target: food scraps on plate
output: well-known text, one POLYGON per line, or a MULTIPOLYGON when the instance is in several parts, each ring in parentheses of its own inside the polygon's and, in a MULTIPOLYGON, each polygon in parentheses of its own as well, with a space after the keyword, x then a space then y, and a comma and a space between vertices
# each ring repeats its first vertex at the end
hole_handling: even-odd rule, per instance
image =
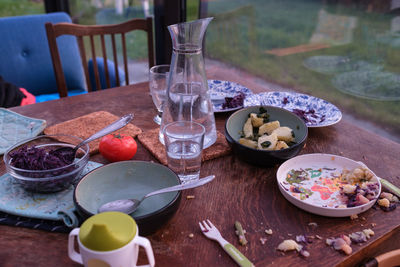
POLYGON ((345 169, 339 174, 335 168, 321 168, 317 169, 309 168, 292 169, 287 174, 285 182, 290 185, 289 189, 293 197, 314 204, 332 208, 346 208, 360 206, 378 198, 379 186, 377 179, 371 171, 363 166, 350 171, 345 169))

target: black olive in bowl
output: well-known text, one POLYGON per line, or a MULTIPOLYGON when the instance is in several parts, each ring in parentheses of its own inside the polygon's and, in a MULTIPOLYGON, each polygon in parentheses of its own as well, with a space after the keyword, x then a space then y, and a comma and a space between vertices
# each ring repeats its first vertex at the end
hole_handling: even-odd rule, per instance
MULTIPOLYGON (((248 163, 264 167, 270 167, 296 156, 304 146, 308 135, 308 129, 303 120, 291 112, 281 108, 270 106, 252 106, 237 111, 230 115, 225 124, 225 135, 228 142, 231 145, 234 152, 240 159, 248 163), (251 113, 263 114, 266 112, 269 117, 265 119, 264 123, 275 121, 279 121, 281 127, 289 127, 292 131, 292 135, 294 136, 294 140, 289 143, 287 148, 276 150, 267 150, 260 148, 253 148, 239 143, 239 140, 244 137, 244 133, 243 128, 251 113)), ((257 127, 254 127, 254 134, 256 137, 258 131, 257 127)), ((253 141, 257 141, 255 137, 253 141)))

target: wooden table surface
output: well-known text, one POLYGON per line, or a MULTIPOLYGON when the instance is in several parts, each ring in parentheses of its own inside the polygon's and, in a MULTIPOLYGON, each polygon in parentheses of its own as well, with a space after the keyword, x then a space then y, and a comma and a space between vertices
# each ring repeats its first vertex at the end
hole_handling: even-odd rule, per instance
MULTIPOLYGON (((303 264, 317 266, 355 266, 365 259, 393 249, 400 248, 400 208, 386 213, 379 209, 371 209, 361 215, 355 221, 348 218, 331 218, 314 215, 301 210, 287 201, 279 191, 275 176, 277 168, 259 168, 239 161, 233 154, 203 163, 201 171, 202 176, 216 174, 216 180, 202 187, 184 191, 178 211, 162 228, 148 237, 153 247, 157 266, 236 266, 232 260, 217 243, 204 237, 198 228, 198 222, 209 218, 219 229, 224 237, 235 246, 257 266, 290 266, 303 264), (347 256, 325 245, 325 238, 355 232, 367 228, 371 228, 371 224, 377 224, 372 228, 376 234, 364 244, 352 245, 353 253, 347 256), (306 259, 302 258, 295 252, 282 253, 276 250, 279 243, 285 239, 290 239, 301 234, 322 236, 322 240, 317 239, 307 247, 311 255, 306 259), (240 221, 247 232, 246 236, 249 242, 246 247, 240 246, 234 231, 234 224, 236 220, 240 221), (265 229, 272 229, 273 233, 270 237, 264 233, 265 229), (196 199, 186 199, 186 195, 194 195, 196 199), (311 221, 317 223, 317 227, 308 226, 311 221), (260 242, 260 238, 268 238, 264 245, 260 242)), ((133 123, 145 131, 156 127, 152 120, 155 113, 151 98, 148 93, 148 83, 112 89, 11 109, 21 114, 47 120, 48 126, 96 111, 105 110, 117 115, 133 112, 135 116, 133 123)), ((365 163, 378 175, 400 187, 400 144, 391 141, 356 127, 342 120, 338 124, 328 127, 310 129, 306 146, 300 153, 328 153, 340 155, 365 163)), ((0 225, 0 266, 78 266, 67 257, 67 234, 48 232, 18 227, 0 225)), ((138 142, 138 152, 133 159, 140 160, 157 160, 138 142)), ((222 132, 225 121, 229 114, 219 113, 216 117, 217 129, 222 132)), ((94 155, 91 160, 106 163, 100 155, 94 155)), ((0 173, 5 173, 3 161, 1 159, 0 173)), ((143 256, 139 259, 142 264, 146 262, 143 256)))

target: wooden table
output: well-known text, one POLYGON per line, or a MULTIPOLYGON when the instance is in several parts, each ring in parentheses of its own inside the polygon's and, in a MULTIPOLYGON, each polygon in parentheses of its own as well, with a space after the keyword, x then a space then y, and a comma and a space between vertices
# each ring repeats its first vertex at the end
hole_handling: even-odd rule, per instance
MULTIPOLYGON (((321 266, 354 266, 366 258, 400 247, 400 209, 386 213, 379 209, 372 209, 362 214, 355 221, 348 218, 328 218, 307 213, 290 204, 280 193, 275 178, 276 168, 258 168, 240 161, 233 155, 205 162, 201 170, 202 176, 215 174, 216 178, 213 182, 200 188, 184 191, 180 206, 173 218, 154 234, 148 236, 153 246, 157 266, 235 266, 234 262, 215 242, 205 238, 199 230, 198 222, 208 218, 218 227, 224 237, 243 252, 256 266, 286 266, 303 264, 321 266), (349 257, 325 245, 325 238, 350 233, 371 227, 375 222, 373 229, 375 234, 369 241, 361 245, 352 245, 353 252, 349 257), (322 236, 322 240, 317 239, 307 247, 312 256, 306 259, 293 252, 283 254, 275 249, 280 242, 302 234, 322 236), (236 220, 240 221, 247 232, 249 243, 246 247, 240 246, 234 231, 234 224, 236 220), (273 229, 273 234, 269 237, 265 233, 265 229, 273 229), (318 224, 315 228, 309 226, 310 221, 318 224), (194 195, 196 199, 186 199, 186 195, 194 195), (259 238, 267 238, 266 244, 262 244, 259 238)), ((11 109, 21 114, 47 120, 48 126, 96 111, 105 110, 117 115, 123 115, 130 112, 135 114, 134 123, 145 131, 156 127, 152 120, 155 113, 146 82, 136 85, 112 89, 11 109)), ((364 162, 378 175, 400 186, 400 145, 356 127, 344 121, 333 126, 310 129, 307 144, 300 154, 320 152, 340 155, 364 162)), ((0 266, 78 266, 67 257, 67 234, 55 233, 16 227, 0 226, 0 266)), ((138 160, 156 160, 139 142, 138 152, 134 158, 138 160)), ((225 120, 229 114, 216 114, 217 129, 222 132, 225 120)), ((105 163, 104 159, 98 154, 90 159, 105 163)), ((0 171, 4 173, 4 165, 1 160, 0 171)), ((140 262, 145 263, 145 258, 141 257, 140 262)))

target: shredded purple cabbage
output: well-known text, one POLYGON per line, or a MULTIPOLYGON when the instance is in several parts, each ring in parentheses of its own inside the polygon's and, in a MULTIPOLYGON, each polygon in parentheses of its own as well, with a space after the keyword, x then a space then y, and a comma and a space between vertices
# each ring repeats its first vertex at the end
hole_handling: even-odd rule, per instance
POLYGON ((243 92, 239 92, 239 94, 233 97, 225 97, 225 101, 222 105, 222 109, 232 108, 244 106, 243 105, 245 97, 245 95, 243 92))
POLYGON ((304 122, 314 124, 320 123, 324 121, 325 121, 325 115, 320 116, 316 114, 314 109, 310 109, 306 111, 299 109, 293 109, 292 112, 293 113, 300 117, 304 122))
POLYGON ((62 156, 55 150, 47 150, 43 148, 23 146, 19 149, 10 153, 11 160, 10 164, 17 168, 28 170, 49 170, 66 166, 68 164, 62 156))
POLYGON ((24 171, 17 171, 20 175, 32 178, 44 178, 58 177, 58 179, 42 181, 39 179, 37 181, 21 180, 17 179, 18 183, 27 190, 31 191, 44 193, 55 192, 62 190, 70 186, 77 178, 80 173, 77 168, 80 168, 79 164, 69 164, 56 149, 42 148, 33 146, 31 147, 24 146, 10 153, 11 160, 9 164, 24 171), (62 168, 58 170, 53 170, 57 168, 62 168), (28 172, 30 171, 39 171, 37 172, 28 172))

